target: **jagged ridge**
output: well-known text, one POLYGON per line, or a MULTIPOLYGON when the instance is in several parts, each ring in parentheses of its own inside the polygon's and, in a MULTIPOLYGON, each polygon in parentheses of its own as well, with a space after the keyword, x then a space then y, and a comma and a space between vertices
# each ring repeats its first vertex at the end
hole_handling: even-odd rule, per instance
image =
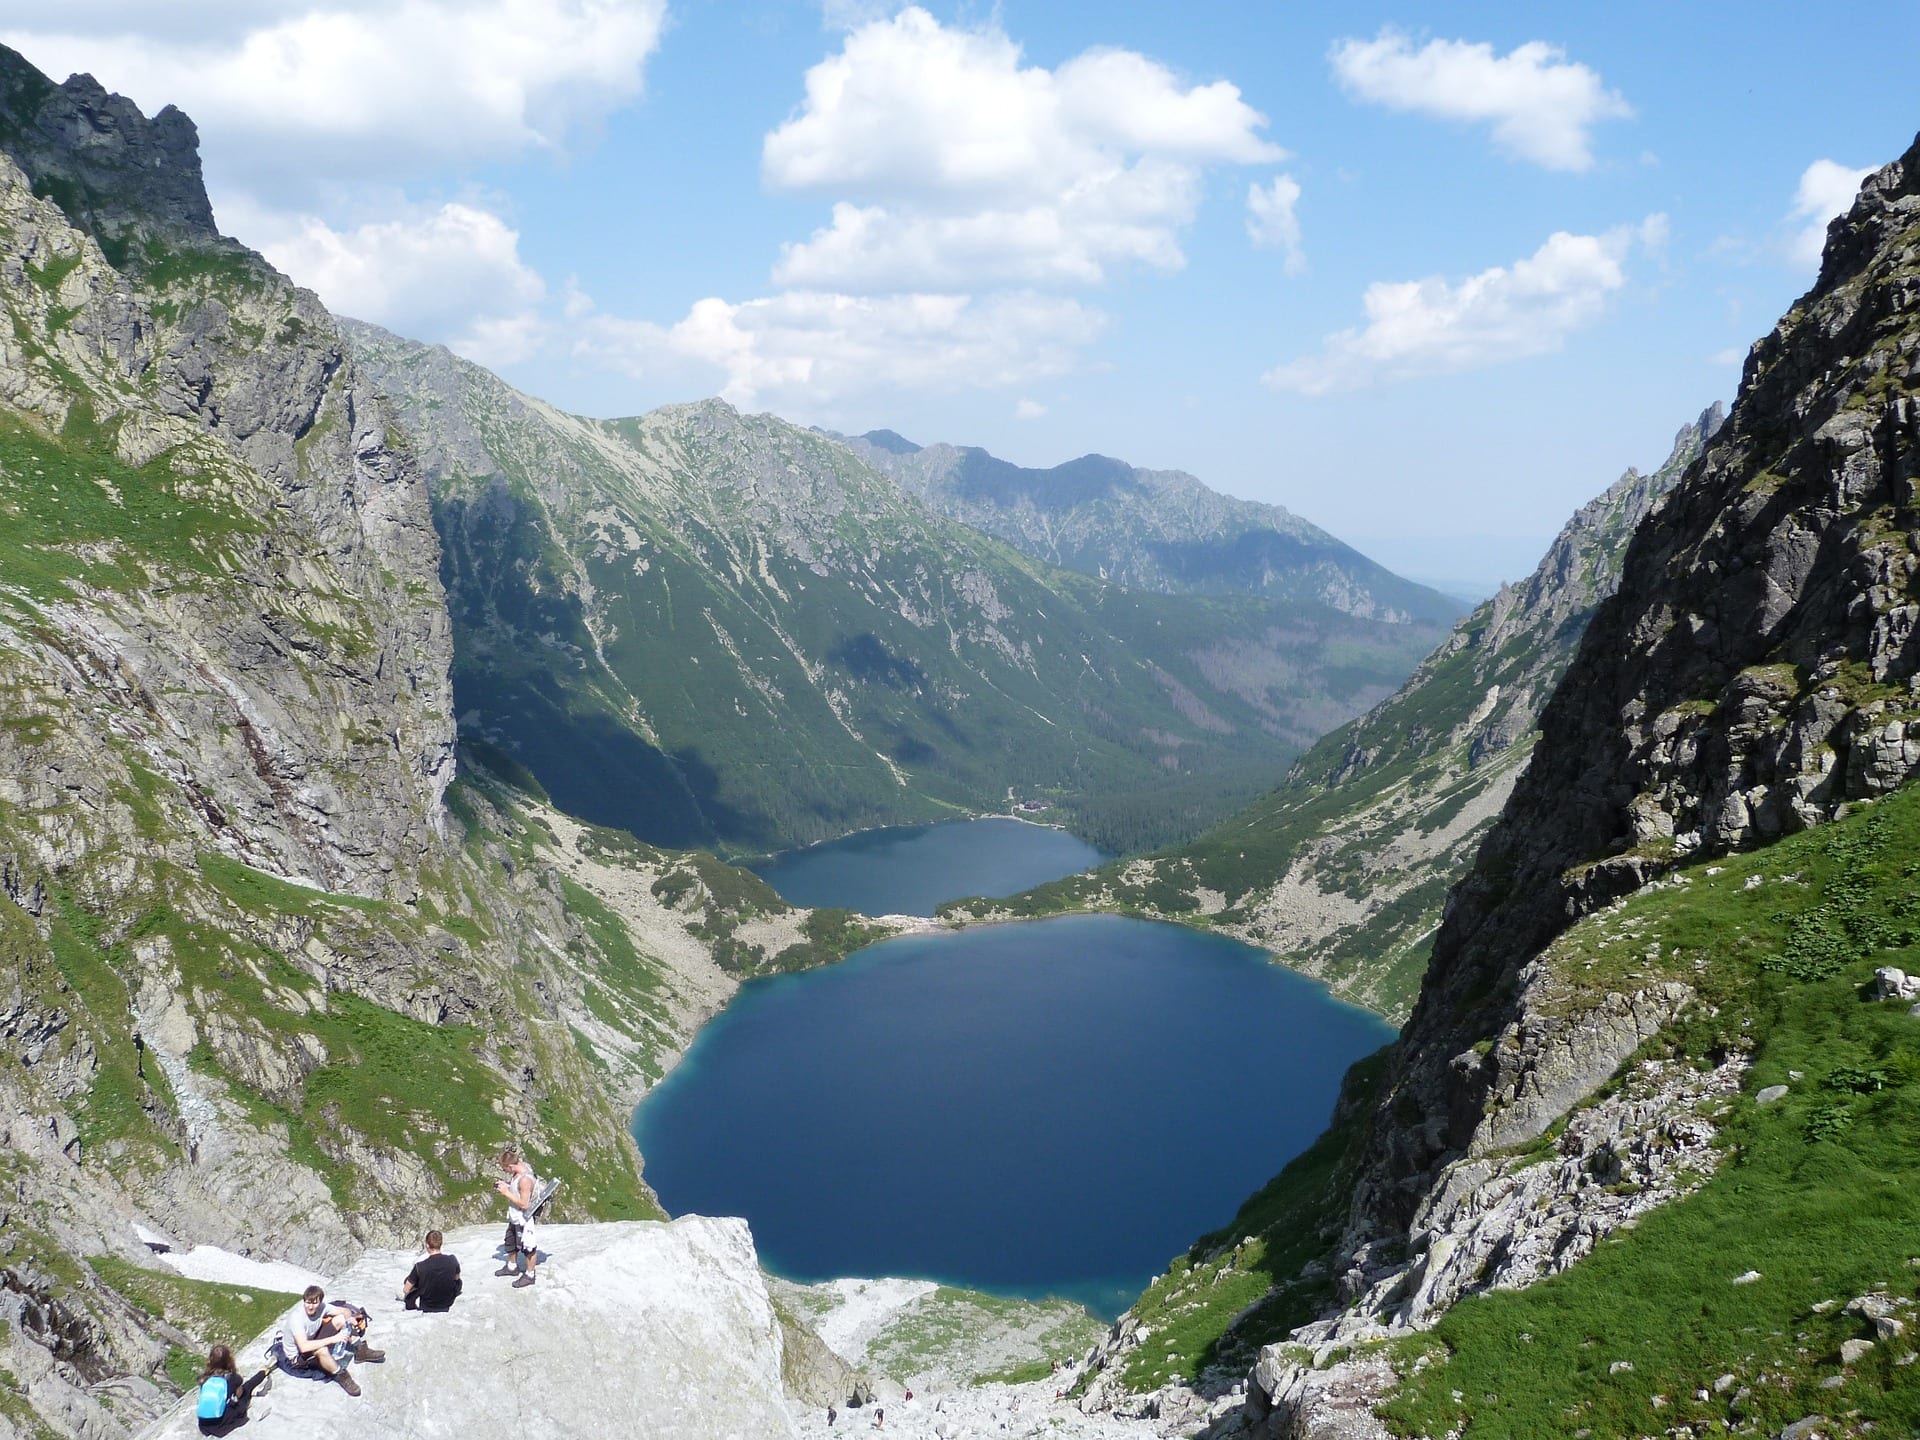
POLYGON ((1460 606, 1424 586, 1404 580, 1283 507, 1224 496, 1185 472, 1144 469, 1095 453, 1044 470, 1015 466, 975 446, 915 446, 890 430, 842 439, 938 512, 1000 538, 1033 557, 1137 589, 1209 595, 1256 594, 1284 600, 1325 604, 1350 615, 1387 621, 1451 622, 1460 606))

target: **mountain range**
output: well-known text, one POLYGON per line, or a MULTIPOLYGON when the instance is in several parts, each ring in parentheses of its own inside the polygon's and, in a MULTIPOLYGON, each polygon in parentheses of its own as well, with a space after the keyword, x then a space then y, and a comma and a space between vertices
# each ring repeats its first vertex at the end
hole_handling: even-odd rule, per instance
POLYGON ((855 451, 937 512, 998 538, 1035 558, 1136 589, 1170 594, 1255 595, 1330 607, 1359 618, 1446 624, 1456 619, 1460 608, 1451 598, 1395 575, 1285 508, 1219 494, 1186 472, 1144 469, 1095 453, 1049 468, 1018 467, 974 446, 916 445, 890 430, 843 438, 855 451))
MULTIPOLYGON (((1275 928, 1356 988, 1342 945, 1393 950, 1363 994, 1397 1013, 1427 956, 1400 1038, 1350 1072, 1325 1135, 1163 1273, 1076 1370, 1071 1412, 1050 1375, 990 1421, 1227 1438, 1894 1433, 1920 1425, 1910 1326, 1920 1103, 1920 912, 1913 885, 1920 834, 1920 145, 1870 177, 1830 232, 1818 282, 1751 351, 1732 411, 1687 427, 1660 473, 1629 477, 1572 522, 1536 576, 1475 612, 1397 694, 1437 625, 1311 565, 1305 594, 1159 594, 1053 565, 946 516, 845 443, 711 401, 608 422, 566 415, 441 352, 342 321, 211 224, 190 120, 170 108, 151 118, 82 76, 58 85, 0 49, 0 1145, 0 1435, 116 1440, 174 1410, 209 1341, 257 1333, 273 1311, 258 1293, 163 1272, 153 1249, 210 1243, 343 1273, 370 1246, 412 1244, 424 1215, 478 1223, 503 1137, 566 1181, 558 1220, 658 1217, 625 1117, 745 977, 827 962, 913 922, 795 909, 747 872, 661 838, 741 849, 1033 796, 1075 819, 1178 833, 1269 795, 1198 842, 1107 871, 1098 903, 1246 925, 1279 893, 1353 900, 1337 923, 1275 928), (1420 935, 1447 867, 1457 866, 1429 952, 1420 935)), ((752 1385, 863 1387, 763 1285, 738 1225, 600 1231, 594 1254, 655 1254, 685 1320, 647 1335, 668 1369, 722 1310, 753 1338, 752 1385), (703 1289, 674 1248, 702 1249, 726 1284, 703 1289)), ((410 1425, 453 1368, 413 1366, 389 1411, 410 1425)), ((684 1425, 684 1397, 638 1384, 634 1429, 684 1425)), ((584 1401, 605 1325, 573 1340, 584 1401)), ((974 461, 1006 510, 1029 481, 974 461)), ((1264 1155, 1264 1116, 1225 1092, 1264 1155)), ((1119 512, 1069 504, 1090 537, 1119 512)), ((1222 1044, 1287 1044, 1250 1024, 1222 1044)))
POLYGON ((755 853, 880 825, 939 819, 1028 801, 1116 849, 1188 833, 1263 786, 1322 731, 1387 694, 1441 634, 1426 620, 1366 617, 1323 602, 1248 592, 1170 595, 1125 588, 1038 561, 928 508, 838 440, 713 400, 605 422, 567 415, 447 352, 349 322, 344 329, 357 363, 395 407, 431 485, 454 636, 454 692, 463 727, 517 756, 565 809, 662 844, 755 853))

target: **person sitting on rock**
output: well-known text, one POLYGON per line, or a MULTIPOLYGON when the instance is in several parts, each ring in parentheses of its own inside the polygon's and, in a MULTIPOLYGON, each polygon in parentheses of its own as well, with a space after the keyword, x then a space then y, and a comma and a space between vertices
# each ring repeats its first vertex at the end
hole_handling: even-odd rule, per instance
POLYGON ((463 1288, 458 1258, 441 1252, 444 1239, 441 1230, 428 1230, 425 1239, 426 1255, 412 1267, 404 1281, 401 1292, 406 1308, 435 1313, 448 1312, 463 1288))
POLYGON ((498 1162, 509 1178, 495 1183, 495 1189, 508 1203, 508 1222, 504 1239, 505 1263, 494 1273, 501 1277, 519 1275, 514 1281, 514 1289, 535 1284, 538 1254, 531 1211, 538 1186, 533 1169, 521 1156, 516 1148, 509 1146, 502 1150, 498 1162), (522 1262, 516 1271, 516 1258, 522 1262))
POLYGON ((339 1383, 350 1396, 360 1396, 360 1387, 344 1366, 350 1358, 369 1363, 384 1360, 385 1355, 354 1336, 355 1309, 340 1302, 327 1306, 323 1289, 318 1285, 310 1285, 281 1321, 278 1342, 290 1370, 317 1368, 339 1383))
POLYGON ((225 1436, 247 1422, 249 1405, 255 1394, 268 1388, 271 1371, 265 1367, 243 1383, 231 1348, 224 1344, 214 1344, 209 1351, 205 1367, 196 1381, 196 1416, 199 1433, 208 1436, 225 1436))

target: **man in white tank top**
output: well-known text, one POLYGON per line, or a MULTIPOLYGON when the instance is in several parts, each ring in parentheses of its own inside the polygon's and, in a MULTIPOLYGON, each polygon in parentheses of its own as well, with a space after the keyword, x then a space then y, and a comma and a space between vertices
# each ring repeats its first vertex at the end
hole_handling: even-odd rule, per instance
POLYGON ((522 1288, 535 1284, 538 1255, 532 1211, 537 1185, 534 1170, 511 1145, 500 1152, 499 1163, 507 1178, 495 1183, 495 1190, 508 1202, 508 1217, 504 1245, 506 1253, 505 1263, 495 1274, 501 1277, 518 1275, 513 1288, 522 1288), (521 1260, 517 1270, 515 1260, 521 1260))

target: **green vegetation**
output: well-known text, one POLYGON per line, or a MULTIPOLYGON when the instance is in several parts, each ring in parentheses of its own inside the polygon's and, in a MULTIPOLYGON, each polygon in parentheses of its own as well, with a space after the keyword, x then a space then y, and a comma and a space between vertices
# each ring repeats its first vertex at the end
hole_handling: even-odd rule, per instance
MULTIPOLYGON (((1047 1376, 1059 1364, 1080 1357, 1105 1334, 1106 1326, 1079 1306, 1066 1301, 1016 1299, 942 1285, 906 1306, 868 1345, 867 1362, 874 1369, 903 1383, 925 1376, 941 1377, 950 1383, 1018 1383, 1047 1376), (975 1368, 983 1364, 994 1367, 982 1373, 975 1368)), ((805 1290, 796 1291, 802 1305, 817 1317, 823 1307, 805 1290)))
POLYGON ((144 1269, 116 1256, 97 1256, 87 1262, 96 1275, 136 1309, 164 1321, 194 1338, 198 1349, 191 1351, 174 1350, 167 1363, 168 1376, 179 1388, 186 1389, 199 1374, 207 1350, 213 1343, 225 1343, 238 1349, 265 1330, 297 1300, 297 1295, 189 1279, 167 1270, 144 1269))
POLYGON ((381 901, 350 894, 329 892, 297 884, 218 854, 202 853, 196 860, 203 875, 241 909, 254 914, 295 915, 311 919, 325 914, 327 907, 335 906, 364 911, 378 911, 385 907, 381 901))
POLYGON ((1646 892, 1573 928, 1547 952, 1554 970, 1589 994, 1681 977, 1700 990, 1701 1001, 1650 1047, 1705 1063, 1730 1053, 1751 1053, 1750 1089, 1787 1084, 1787 1098, 1764 1108, 1742 1100, 1721 1128, 1722 1165, 1699 1192, 1650 1214, 1565 1274, 1521 1292, 1486 1293, 1457 1305, 1430 1334, 1401 1344, 1396 1357, 1405 1379, 1384 1413, 1401 1433, 1523 1437, 1586 1430, 1597 1436, 1742 1428, 1770 1434, 1809 1413, 1849 1416, 1855 1429, 1905 1434, 1920 1425, 1920 1380, 1902 1359, 1915 1346, 1898 1336, 1847 1367, 1838 1359, 1842 1341, 1875 1338, 1870 1324, 1844 1307, 1874 1292, 1901 1301, 1912 1293, 1920 1162, 1911 1139, 1920 1122, 1920 1027, 1902 1002, 1868 1002, 1863 986, 1879 964, 1920 970, 1920 789, 1909 788, 1841 821, 1745 856, 1688 868, 1673 886, 1646 892))
POLYGON ((111 436, 96 422, 86 402, 78 402, 60 436, 48 434, 17 414, 0 416, 0 518, 9 540, 0 550, 0 580, 38 597, 64 593, 74 580, 109 589, 134 589, 150 583, 152 566, 209 579, 222 574, 237 544, 258 530, 261 522, 238 505, 217 497, 204 476, 177 472, 172 451, 135 470, 116 459, 111 436))
POLYGON ((76 1114, 83 1155, 108 1142, 139 1140, 163 1153, 171 1153, 175 1146, 155 1124, 155 1115, 172 1111, 174 1096, 159 1066, 147 1067, 130 1042, 135 1026, 131 997, 113 956, 100 948, 95 922, 64 893, 55 895, 59 915, 50 928, 49 944, 57 971, 84 1007, 85 1025, 95 1045, 96 1064, 76 1114))

